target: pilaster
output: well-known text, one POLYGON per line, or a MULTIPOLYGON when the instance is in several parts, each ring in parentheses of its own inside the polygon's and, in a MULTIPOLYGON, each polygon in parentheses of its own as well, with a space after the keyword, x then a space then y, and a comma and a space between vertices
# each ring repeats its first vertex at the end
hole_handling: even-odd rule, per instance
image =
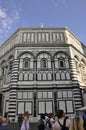
POLYGON ((9 99, 9 106, 8 111, 9 109, 8 114, 10 118, 11 119, 15 119, 16 115, 16 104, 17 92, 16 92, 18 77, 18 61, 19 60, 15 59, 13 61, 12 67, 11 80, 10 92, 9 99))

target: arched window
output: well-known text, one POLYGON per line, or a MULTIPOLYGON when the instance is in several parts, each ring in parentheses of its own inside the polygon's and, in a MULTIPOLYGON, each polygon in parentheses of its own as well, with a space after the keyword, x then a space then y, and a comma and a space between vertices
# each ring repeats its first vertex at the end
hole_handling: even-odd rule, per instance
POLYGON ((68 72, 66 72, 66 79, 69 80, 70 80, 70 73, 68 72))
POLYGON ((19 76, 19 80, 23 80, 23 73, 20 73, 19 76))
POLYGON ((37 75, 37 80, 42 80, 42 75, 39 71, 37 75))
POLYGON ((61 80, 65 80, 65 73, 63 71, 61 74, 61 80))
POLYGON ((63 57, 61 57, 58 59, 59 63, 59 68, 64 68, 65 66, 65 61, 63 57))
POLYGON ((12 69, 12 67, 13 61, 10 61, 9 64, 9 71, 13 70, 12 69))
POLYGON ((42 72, 43 80, 47 80, 47 75, 45 72, 43 74, 42 72))
POLYGON ((79 73, 80 65, 79 67, 80 64, 79 57, 75 55, 74 58, 75 62, 75 66, 78 73, 79 73))
POLYGON ((23 61, 24 65, 24 69, 29 69, 30 65, 30 59, 26 57, 25 59, 24 57, 24 63, 23 61))
POLYGON ((29 74, 29 80, 33 80, 33 73, 31 71, 29 74))
POLYGON ((47 59, 46 58, 42 58, 41 61, 41 68, 47 68, 47 59))
POLYGON ((60 80, 60 73, 58 72, 56 72, 55 77, 56 80, 60 80))
POLYGON ((28 80, 28 73, 24 73, 24 80, 28 80))
POLYGON ((50 72, 47 73, 47 78, 48 80, 52 80, 52 73, 50 72))

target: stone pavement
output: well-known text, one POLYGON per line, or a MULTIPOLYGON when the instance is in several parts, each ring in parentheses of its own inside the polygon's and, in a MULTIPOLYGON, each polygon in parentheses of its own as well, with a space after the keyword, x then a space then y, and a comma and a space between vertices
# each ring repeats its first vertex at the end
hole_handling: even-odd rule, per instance
MULTIPOLYGON (((13 122, 15 123, 10 123, 9 126, 9 130, 19 130, 18 125, 18 123, 17 123, 13 122)), ((38 130, 37 127, 38 124, 34 122, 32 123, 31 121, 30 126, 31 129, 29 130, 38 130)))

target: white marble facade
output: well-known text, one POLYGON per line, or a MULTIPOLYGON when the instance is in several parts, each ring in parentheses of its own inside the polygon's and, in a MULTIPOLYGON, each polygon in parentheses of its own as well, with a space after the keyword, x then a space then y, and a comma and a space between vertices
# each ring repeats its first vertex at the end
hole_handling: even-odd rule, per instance
POLYGON ((6 42, 1 45, 0 50, 0 100, 1 104, 0 113, 5 114, 3 113, 8 112, 9 117, 12 119, 12 118, 16 118, 19 113, 23 113, 28 110, 30 113, 32 117, 36 117, 41 113, 56 113, 58 109, 62 109, 66 112, 65 113, 71 116, 75 113, 77 109, 81 107, 85 104, 84 99, 85 99, 85 95, 84 91, 86 86, 86 48, 72 32, 67 28, 21 28, 16 31, 6 42))

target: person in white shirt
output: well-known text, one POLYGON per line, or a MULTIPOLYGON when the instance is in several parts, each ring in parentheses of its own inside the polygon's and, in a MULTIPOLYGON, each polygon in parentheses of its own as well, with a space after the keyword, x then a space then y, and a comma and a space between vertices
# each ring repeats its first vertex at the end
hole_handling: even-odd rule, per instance
POLYGON ((23 122, 21 126, 21 130, 30 130, 29 119, 29 112, 27 110, 24 115, 24 117, 23 122))
MULTIPOLYGON (((58 120, 54 123, 54 125, 53 125, 53 130, 61 130, 61 125, 63 125, 64 124, 64 121, 66 117, 65 117, 64 111, 63 110, 58 110, 57 114, 58 120), (59 123, 59 122, 61 122, 59 123), (60 124, 62 124, 60 125, 60 124)), ((66 123, 65 125, 66 127, 70 128, 71 120, 67 116, 66 123)))
POLYGON ((55 117, 53 113, 50 113, 50 121, 52 128, 53 126, 53 125, 55 122, 55 117))

